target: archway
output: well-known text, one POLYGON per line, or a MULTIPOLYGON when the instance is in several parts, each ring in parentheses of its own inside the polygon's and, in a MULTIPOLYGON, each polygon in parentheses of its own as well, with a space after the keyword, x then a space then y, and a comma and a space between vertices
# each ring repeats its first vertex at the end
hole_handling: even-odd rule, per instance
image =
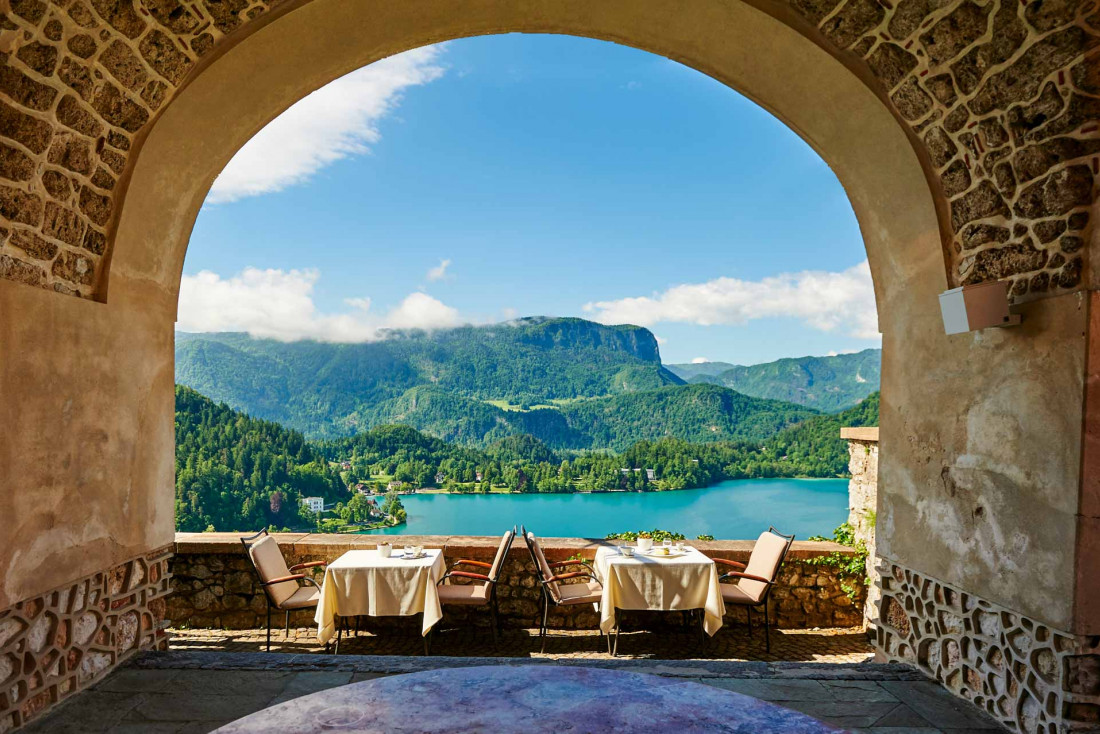
MULTIPOLYGON (((689 4, 478 1, 364 5, 353 0, 316 0, 274 6, 205 9, 218 33, 184 6, 151 8, 149 21, 127 4, 72 5, 64 21, 20 3, 11 22, 50 39, 78 24, 104 25, 104 47, 95 67, 133 92, 109 84, 87 88, 86 104, 73 96, 72 70, 47 104, 51 121, 8 116, 21 146, 63 164, 90 152, 128 150, 106 194, 87 184, 71 195, 80 214, 6 186, 3 215, 17 233, 38 225, 45 236, 76 241, 99 259, 60 249, 48 274, 9 241, 0 269, 0 413, 6 426, 20 426, 0 448, 9 488, 0 500, 14 527, 0 548, 5 573, 0 608, 34 597, 75 577, 99 571, 172 542, 172 328, 184 253, 195 215, 215 175, 250 136, 295 100, 343 73, 399 51, 452 38, 503 32, 562 33, 618 42, 675 59, 712 76, 758 102, 794 129, 832 166, 848 192, 867 246, 884 338, 880 551, 890 562, 888 596, 899 609, 880 641, 887 655, 928 665, 927 653, 961 634, 919 603, 925 580, 1070 635, 1091 630, 1095 619, 1078 594, 1078 573, 1090 556, 1078 553, 1082 446, 1064 437, 1081 435, 1088 309, 1073 295, 1028 303, 1022 329, 946 339, 934 299, 950 282, 1013 276, 1021 283, 1077 287, 1082 267, 1070 241, 1057 266, 1009 226, 1049 215, 1052 230, 1077 232, 1086 225, 1093 176, 1070 156, 1034 175, 1011 211, 993 181, 998 159, 971 170, 969 154, 946 134, 950 117, 999 116, 1015 103, 1024 122, 1046 93, 1040 82, 1055 74, 1087 90, 1094 79, 1081 57, 1092 42, 1071 10, 1033 10, 1012 59, 1042 57, 1040 81, 1006 92, 1015 65, 990 73, 991 37, 1021 21, 1014 3, 995 13, 964 1, 935 11, 850 0, 847 4, 756 5, 695 0, 689 4), (969 49, 987 61, 960 106, 958 90, 920 79, 969 49), (149 66, 137 79, 116 62, 130 44, 149 66), (899 43, 927 27, 940 28, 913 54, 899 43), (97 303, 16 285, 12 280, 97 298, 97 303), (90 520, 66 513, 76 491, 90 520)), ((962 680, 959 689, 999 704, 981 681, 962 680)), ((947 680, 966 663, 954 662, 928 669, 947 680)), ((36 87, 23 85, 20 103, 34 112, 36 87)), ((1005 715, 1015 718, 1026 697, 1017 694, 1005 715)), ((1060 700, 1067 682, 1060 678, 1048 686, 1060 700)), ((1061 111, 1047 95, 1047 119, 1061 111)), ((41 173, 27 185, 47 187, 41 173)))

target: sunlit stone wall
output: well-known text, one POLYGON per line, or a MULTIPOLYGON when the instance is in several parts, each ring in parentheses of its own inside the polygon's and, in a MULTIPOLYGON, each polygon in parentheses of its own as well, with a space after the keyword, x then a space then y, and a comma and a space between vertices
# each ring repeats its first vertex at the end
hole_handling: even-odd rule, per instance
MULTIPOLYGON (((771 0, 761 5, 791 22, 859 70, 916 137, 946 217, 948 281, 969 283, 1011 277, 1014 297, 1075 289, 1081 284, 1100 149, 1100 77, 1095 56, 1100 20, 1095 0, 954 0, 790 0, 789 4, 771 0)), ((9 0, 0 16, 0 277, 77 296, 102 299, 114 228, 132 158, 149 126, 208 54, 247 34, 279 3, 275 0, 9 0)))
POLYGON ((1071 635, 895 563, 881 560, 879 569, 882 598, 875 643, 886 659, 913 664, 953 692, 981 707, 1015 732, 1096 731, 1100 726, 1100 639, 1071 635))
MULTIPOLYGON (((172 565, 173 592, 168 601, 168 617, 173 624, 194 627, 249 629, 266 625, 264 597, 237 536, 226 534, 179 533, 172 565)), ((808 560, 848 550, 833 543, 799 542, 793 547, 772 597, 771 617, 779 628, 848 627, 862 624, 863 580, 841 574, 834 566, 809 564, 808 560), (854 600, 842 586, 853 589, 854 600)), ((537 628, 541 620, 541 594, 528 550, 520 537, 512 547, 502 573, 498 592, 502 624, 517 628, 537 628)), ((373 548, 378 540, 370 536, 277 534, 289 565, 316 560, 332 561, 352 548, 373 548)), ((400 537, 395 542, 418 543, 430 548, 443 548, 448 564, 462 558, 492 562, 499 538, 430 536, 400 537)), ((585 539, 549 538, 541 542, 550 562, 577 557, 593 559, 598 543, 585 539)), ((551 610, 550 625, 555 628, 596 629, 599 619, 590 606, 551 610)), ((751 551, 753 541, 715 541, 691 543, 710 556, 745 561, 751 551)), ((448 608, 445 623, 488 625, 486 611, 448 608)), ((313 610, 292 614, 291 623, 303 627, 313 626, 313 610)), ((731 609, 726 623, 745 623, 744 611, 731 609)), ((369 626, 392 626, 393 621, 369 620, 369 626)), ((276 626, 283 621, 282 613, 277 613, 276 626)))
POLYGON ((169 546, 20 603, 0 612, 0 733, 20 727, 57 702, 99 680, 121 661, 140 650, 165 649, 164 621, 167 608, 165 598, 170 591, 169 546))

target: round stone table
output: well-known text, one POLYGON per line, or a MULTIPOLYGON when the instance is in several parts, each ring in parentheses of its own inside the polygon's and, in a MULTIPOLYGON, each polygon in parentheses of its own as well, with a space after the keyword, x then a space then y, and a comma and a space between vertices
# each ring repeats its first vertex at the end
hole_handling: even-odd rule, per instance
POLYGON ((546 733, 633 732, 640 734, 686 734, 690 732, 735 732, 743 734, 812 734, 841 731, 802 714, 750 697, 704 685, 648 675, 593 668, 540 665, 504 665, 445 669, 387 677, 343 686, 304 696, 242 718, 217 730, 218 734, 303 734, 307 732, 405 733, 504 732, 546 733))

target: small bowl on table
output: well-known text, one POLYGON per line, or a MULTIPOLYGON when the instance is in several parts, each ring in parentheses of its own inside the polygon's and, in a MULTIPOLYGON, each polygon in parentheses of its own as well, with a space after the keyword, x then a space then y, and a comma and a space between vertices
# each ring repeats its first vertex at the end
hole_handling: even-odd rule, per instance
POLYGON ((624 546, 619 546, 619 553, 625 557, 630 558, 634 556, 636 549, 631 546, 624 546))

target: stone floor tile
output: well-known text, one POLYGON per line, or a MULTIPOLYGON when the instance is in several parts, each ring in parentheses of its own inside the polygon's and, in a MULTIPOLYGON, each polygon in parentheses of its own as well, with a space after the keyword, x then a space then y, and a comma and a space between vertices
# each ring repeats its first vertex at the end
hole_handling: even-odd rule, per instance
POLYGON ((883 681, 882 686, 893 695, 928 721, 933 722, 941 729, 957 729, 998 730, 1002 728, 995 721, 981 712, 975 707, 957 698, 940 686, 930 681, 883 681))
POLYGON ((850 730, 850 734, 943 734, 942 730, 932 727, 871 727, 869 728, 858 728, 850 730))
POLYGON ((94 686, 94 690, 101 691, 133 693, 147 691, 153 692, 169 690, 182 671, 176 670, 162 670, 150 671, 122 668, 113 672, 101 682, 94 686))
POLYGON ((30 723, 23 731, 27 734, 68 734, 68 732, 92 733, 105 732, 117 724, 142 702, 144 694, 100 691, 92 689, 81 693, 66 701, 55 711, 44 718, 30 723))
POLYGON ((789 700, 784 700, 781 705, 801 712, 825 722, 846 729, 874 726, 881 718, 897 707, 897 703, 887 702, 789 700))
POLYGON ((187 725, 180 722, 140 722, 138 723, 122 723, 115 726, 108 730, 108 734, 180 734, 181 729, 187 725))
POLYGON ((162 722, 166 721, 184 723, 225 720, 233 720, 266 707, 274 696, 268 695, 217 695, 213 694, 191 695, 183 695, 177 692, 143 694, 142 700, 124 719, 124 723, 162 722))
POLYGON ((931 725, 931 722, 904 704, 898 704, 894 709, 875 722, 874 726, 885 727, 923 727, 931 725))
POLYGON ((366 680, 372 680, 386 676, 384 674, 372 673, 354 673, 351 680, 352 684, 366 680))
POLYGON ((808 680, 762 680, 722 679, 699 680, 702 683, 767 701, 776 702, 799 701, 833 702, 835 696, 818 681, 808 680))
POLYGON ((264 696, 270 699, 280 694, 295 674, 290 672, 202 670, 200 671, 180 671, 180 675, 174 679, 170 690, 180 692, 208 693, 213 695, 264 696))
POLYGON ((274 705, 316 692, 345 685, 351 682, 353 675, 350 671, 346 672, 336 671, 308 671, 295 673, 289 679, 282 692, 272 699, 269 705, 274 705))
POLYGON ((895 697, 885 689, 881 687, 877 681, 866 681, 862 680, 848 681, 824 680, 820 683, 830 692, 835 700, 842 701, 848 700, 869 701, 898 701, 895 697))

